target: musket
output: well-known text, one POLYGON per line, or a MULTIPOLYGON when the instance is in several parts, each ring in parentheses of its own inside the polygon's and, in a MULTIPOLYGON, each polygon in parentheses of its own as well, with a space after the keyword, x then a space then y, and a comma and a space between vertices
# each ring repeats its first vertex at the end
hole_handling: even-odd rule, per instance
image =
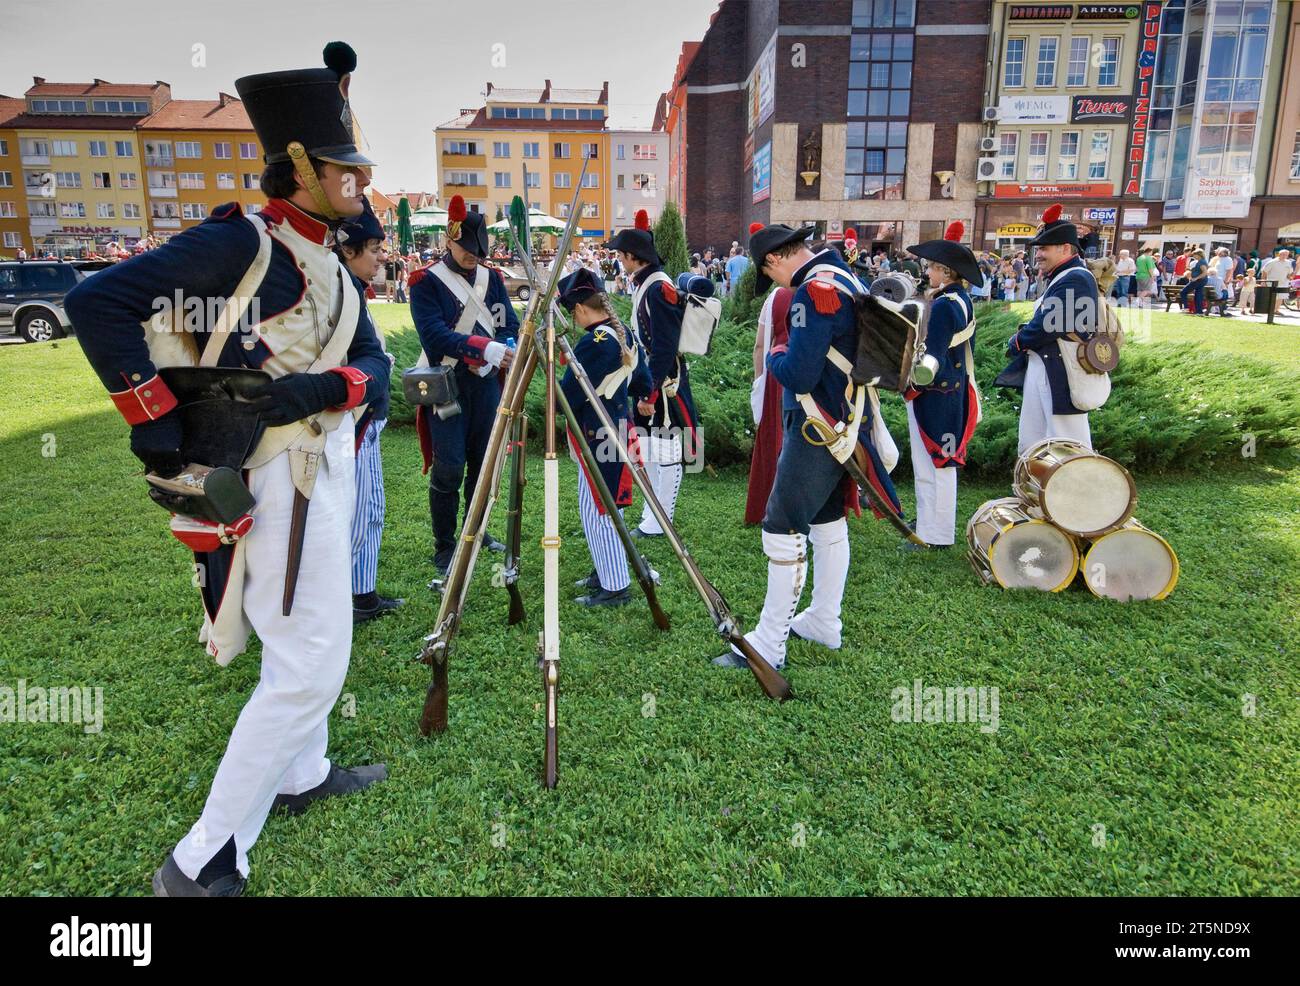
MULTIPOLYGON (((670 630, 671 624, 657 598, 656 581, 648 562, 640 552, 598 466, 596 458, 576 417, 562 389, 556 388, 556 395, 568 426, 604 511, 610 518, 616 533, 623 546, 635 577, 646 598, 655 624, 662 630, 670 630)), ((511 236, 522 256, 527 275, 535 286, 538 281, 537 272, 526 249, 519 244, 518 239, 511 230, 511 236)))
MULTIPOLYGON (((513 361, 507 373, 504 391, 490 432, 482 468, 466 513, 461 535, 456 545, 443 587, 441 603, 433 631, 424 638, 419 660, 431 665, 431 679, 420 720, 420 733, 441 732, 447 728, 448 682, 447 669, 451 646, 459 627, 470 579, 498 488, 504 463, 503 448, 513 419, 521 410, 527 388, 538 361, 534 341, 538 311, 544 316, 550 309, 561 271, 561 263, 553 264, 546 291, 533 297, 526 312, 525 323, 513 361)), ((557 248, 557 256, 568 251, 580 213, 576 203, 582 187, 579 182, 570 216, 557 248)))
POLYGON ((510 598, 509 602, 508 625, 515 625, 525 620, 525 609, 518 584, 521 549, 523 491, 526 484, 525 468, 527 427, 527 416, 521 413, 514 417, 511 435, 508 445, 510 450, 510 486, 507 504, 506 555, 503 577, 510 598))

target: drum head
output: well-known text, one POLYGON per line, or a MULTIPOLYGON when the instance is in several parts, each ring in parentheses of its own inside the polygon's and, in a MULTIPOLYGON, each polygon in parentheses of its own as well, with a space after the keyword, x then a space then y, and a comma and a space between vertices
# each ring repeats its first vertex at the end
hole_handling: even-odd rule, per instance
POLYGON ((1095 595, 1123 601, 1165 598, 1173 589, 1178 579, 1178 562, 1170 546, 1160 537, 1141 527, 1126 527, 1099 538, 1087 553, 1084 563, 1085 582, 1095 595))
POLYGON ((1094 536, 1116 528, 1129 519, 1136 501, 1136 490, 1130 475, 1121 465, 1102 456, 1082 455, 1066 461, 1053 471, 1041 493, 1041 506, 1046 517, 1067 531, 1084 536, 1094 536))
POLYGON ((994 540, 989 551, 991 567, 995 578, 1005 589, 1030 588, 1058 592, 1072 581, 1078 567, 1078 553, 1074 542, 1069 536, 1043 521, 1033 520, 1017 524, 1003 531, 994 540))

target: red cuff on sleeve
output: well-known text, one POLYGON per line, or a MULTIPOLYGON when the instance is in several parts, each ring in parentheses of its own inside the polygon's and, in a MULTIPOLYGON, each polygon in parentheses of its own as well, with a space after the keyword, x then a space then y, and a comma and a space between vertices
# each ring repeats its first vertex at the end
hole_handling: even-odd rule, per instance
POLYGON ((655 390, 643 400, 647 403, 657 404, 660 394, 659 388, 655 390))
MULTIPOLYGON (((128 424, 132 426, 161 417, 175 408, 178 403, 177 399, 156 373, 151 379, 131 389, 109 394, 112 400, 128 424)), ((123 373, 123 380, 131 381, 123 373)))
POLYGON ((470 335, 466 341, 466 345, 475 349, 480 355, 476 356, 466 354, 463 358, 466 365, 472 368, 482 367, 486 364, 486 360, 481 357, 487 346, 492 340, 488 337, 476 335, 470 335))
POLYGON ((336 411, 348 410, 364 402, 367 382, 372 378, 359 368, 350 366, 335 367, 328 371, 342 376, 347 384, 347 397, 344 403, 328 409, 336 411))

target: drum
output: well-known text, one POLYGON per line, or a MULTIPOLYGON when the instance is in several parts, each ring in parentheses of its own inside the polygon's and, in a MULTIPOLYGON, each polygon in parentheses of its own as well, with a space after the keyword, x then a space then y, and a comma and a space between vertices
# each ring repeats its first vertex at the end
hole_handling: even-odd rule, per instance
POLYGON ((985 585, 995 583, 1006 589, 1029 588, 1052 592, 1063 590, 1073 579, 1079 567, 1078 549, 1073 538, 1046 521, 1032 517, 1018 498, 1008 497, 988 501, 975 511, 967 525, 968 560, 985 585))
POLYGON ((1131 515, 1137 500, 1135 483, 1127 470, 1113 460, 1091 451, 1078 442, 1059 438, 1048 438, 1030 447, 1018 460, 1014 471, 1013 490, 1029 506, 1040 512, 1044 518, 1069 533, 1086 538, 1096 538, 1123 525, 1131 515))
POLYGON ((1171 593, 1178 581, 1179 567, 1177 556, 1167 542, 1135 519, 1130 519, 1120 527, 1094 540, 1087 548, 1083 563, 1084 581, 1095 595, 1122 601, 1162 599, 1171 593))

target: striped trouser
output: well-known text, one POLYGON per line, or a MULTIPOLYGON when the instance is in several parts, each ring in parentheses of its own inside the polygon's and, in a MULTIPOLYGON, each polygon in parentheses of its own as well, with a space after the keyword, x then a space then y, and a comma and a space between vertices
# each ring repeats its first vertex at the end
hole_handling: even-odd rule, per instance
POLYGON ((385 498, 379 438, 387 420, 372 421, 368 425, 356 457, 356 503, 352 523, 352 591, 354 595, 364 594, 375 590, 378 559, 385 514, 385 498))
POLYGON ((630 584, 627 554, 609 516, 600 514, 591 486, 580 469, 578 473, 578 496, 581 520, 584 532, 601 587, 606 590, 614 592, 627 588, 630 584))

